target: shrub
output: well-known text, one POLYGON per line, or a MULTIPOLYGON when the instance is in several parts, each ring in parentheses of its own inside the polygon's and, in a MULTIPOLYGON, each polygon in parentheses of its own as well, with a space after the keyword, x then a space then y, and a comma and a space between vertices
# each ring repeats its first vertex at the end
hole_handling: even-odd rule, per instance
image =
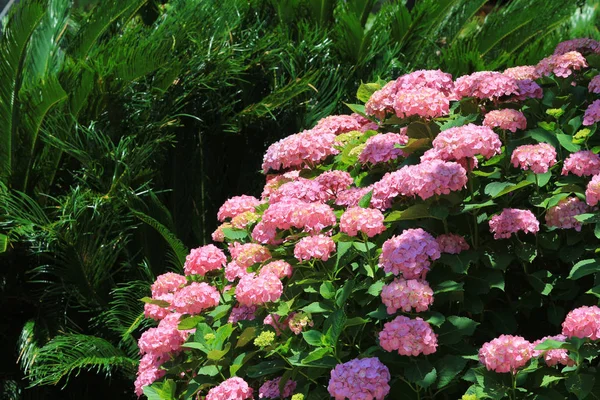
POLYGON ((350 105, 355 115, 326 117, 312 129, 283 139, 268 148, 263 165, 268 176, 262 199, 240 196, 228 200, 219 212, 220 227, 213 236, 229 252, 228 256, 212 244, 192 251, 185 264, 186 277, 160 276, 154 287, 163 289, 147 302, 147 316, 162 320, 141 337, 143 357, 136 386, 137 393, 160 399, 222 398, 363 399, 404 398, 480 398, 583 399, 598 391, 600 376, 597 371, 600 331, 599 285, 600 265, 595 255, 600 228, 595 206, 600 196, 600 141, 596 132, 595 76, 600 65, 596 41, 573 41, 559 45, 557 52, 536 65, 501 72, 479 72, 453 80, 440 71, 416 71, 384 85, 366 84, 359 92, 364 105, 350 105))

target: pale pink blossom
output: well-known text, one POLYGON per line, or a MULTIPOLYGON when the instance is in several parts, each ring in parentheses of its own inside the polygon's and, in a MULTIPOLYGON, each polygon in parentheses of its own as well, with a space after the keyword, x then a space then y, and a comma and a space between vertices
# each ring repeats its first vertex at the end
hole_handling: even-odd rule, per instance
POLYGON ((591 176, 600 173, 600 155, 594 153, 588 150, 583 150, 571 154, 566 158, 563 164, 562 175, 566 175, 570 173, 580 176, 591 176))
POLYGON ((420 228, 415 229, 408 229, 398 236, 394 236, 386 241, 382 247, 382 253, 379 259, 380 264, 386 273, 392 273, 397 276, 401 274, 406 279, 424 278, 428 270, 432 260, 437 260, 440 256, 440 250, 437 241, 428 233, 420 228))
POLYGON ((219 385, 211 389, 206 396, 206 400, 244 400, 253 398, 253 391, 243 379, 238 377, 233 377, 226 380, 219 385))
POLYGON ((433 292, 428 283, 423 280, 396 278, 393 282, 383 287, 381 294, 382 302, 387 308, 387 313, 391 315, 395 314, 398 309, 406 312, 410 312, 414 309, 415 312, 422 312, 427 311, 430 306, 433 302, 433 292))
POLYGON ((527 125, 527 121, 524 115, 519 111, 511 109, 502 109, 500 110, 494 110, 487 113, 484 118, 483 125, 492 128, 498 127, 503 130, 508 130, 514 133, 518 130, 525 130, 527 125))
POLYGON ((174 292, 187 283, 187 279, 182 275, 170 272, 168 272, 157 277, 156 281, 151 285, 152 298, 158 298, 159 296, 174 292))
POLYGON ((465 250, 469 250, 469 246, 465 239, 461 236, 456 234, 448 233, 450 234, 444 234, 437 236, 436 240, 442 253, 454 254, 458 254, 465 250))
POLYGON ((519 336, 506 335, 502 335, 497 338, 484 344, 479 351, 479 361, 486 367, 488 371, 494 371, 498 373, 508 373, 506 372, 516 373, 518 369, 524 366, 533 356, 533 344, 519 336))
MULTIPOLYGON (((565 349, 536 350, 535 348, 533 352, 533 357, 543 357, 544 361, 550 367, 558 365, 571 366, 575 365, 575 361, 568 356, 568 351, 565 349)), ((567 338, 565 335, 556 335, 554 336, 547 336, 541 339, 534 342, 533 345, 534 347, 542 343, 547 340, 552 340, 561 342, 565 342, 567 338)))
POLYGON ((353 184, 353 179, 348 172, 344 171, 336 170, 331 171, 327 171, 321 174, 315 178, 316 182, 321 185, 323 191, 327 194, 326 198, 329 200, 334 197, 337 193, 346 189, 353 184))
POLYGON ((335 253, 335 242, 330 237, 320 234, 319 235, 304 237, 295 245, 294 252, 294 256, 300 261, 315 259, 320 259, 326 262, 334 251, 335 253))
POLYGON ((259 270, 259 275, 263 275, 267 273, 272 273, 276 275, 280 279, 286 278, 291 278, 293 274, 293 270, 292 266, 288 263, 282 260, 276 260, 265 265, 259 270))
POLYGON ((174 295, 173 300, 171 304, 177 312, 189 314, 200 314, 206 309, 214 307, 218 305, 220 300, 219 291, 207 283, 203 282, 192 282, 190 285, 178 290, 174 295))
POLYGON ((486 71, 483 71, 460 77, 456 80, 454 88, 455 94, 458 98, 467 97, 476 97, 482 99, 496 99, 507 96, 518 94, 517 80, 509 76, 498 72, 486 71))
POLYGON ((449 100, 447 96, 441 92, 437 90, 429 88, 420 88, 416 89, 402 90, 397 92, 394 102, 394 109, 397 116, 401 118, 405 118, 413 116, 417 116, 429 119, 448 115, 449 111, 449 100))
POLYGON ((372 136, 365 142, 365 147, 360 154, 359 161, 364 164, 368 163, 372 164, 376 164, 390 161, 407 155, 401 149, 396 146, 401 145, 407 145, 409 138, 404 134, 388 133, 372 136))
POLYGON ((192 250, 190 252, 186 257, 186 260, 184 266, 185 275, 191 275, 196 274, 204 276, 207 272, 220 269, 224 267, 227 261, 225 254, 220 249, 213 245, 209 244, 192 250))
POLYGON ((511 162, 514 167, 519 167, 524 170, 530 170, 537 174, 542 174, 548 172, 549 168, 553 166, 556 162, 556 149, 551 145, 547 143, 540 143, 533 145, 525 145, 519 146, 513 150, 511 157, 511 162))
POLYGON ((285 183, 293 181, 299 178, 299 170, 289 171, 285 173, 281 174, 268 174, 266 177, 266 182, 262 192, 261 197, 264 200, 268 199, 273 192, 278 188, 285 183))
POLYGON ((261 204, 260 200, 252 196, 244 195, 240 195, 227 200, 219 209, 217 215, 218 220, 222 222, 223 221, 228 218, 233 218, 239 214, 249 211, 254 212, 255 208, 261 204))
POLYGON ((241 244, 234 242, 232 247, 231 245, 229 249, 232 257, 239 266, 244 269, 249 267, 255 264, 264 262, 270 259, 271 257, 270 251, 264 246, 254 243, 241 244))
POLYGON ((433 147, 441 158, 446 161, 453 160, 458 160, 473 157, 477 155, 481 155, 487 159, 493 156, 501 153, 502 144, 498 136, 493 130, 486 126, 479 126, 471 124, 451 128, 441 132, 438 135, 433 141, 433 147))
POLYGON ((154 354, 176 352, 180 350, 182 345, 189 335, 190 331, 181 331, 177 329, 181 313, 170 313, 160 321, 157 327, 149 329, 143 333, 138 341, 138 345, 141 354, 152 353, 154 354))
POLYGON ((283 291, 283 286, 277 275, 270 273, 266 273, 261 276, 254 276, 251 274, 246 275, 241 278, 235 290, 236 300, 243 306, 261 305, 270 302, 278 301, 283 291))
POLYGON ((391 377, 388 368, 375 357, 370 358, 355 359, 342 364, 338 364, 331 372, 328 387, 328 393, 336 400, 382 400, 386 397, 390 390, 389 381, 391 377))
POLYGON ((340 153, 334 146, 336 136, 331 133, 325 133, 315 130, 309 130, 293 135, 289 136, 271 145, 265 154, 262 166, 263 171, 268 172, 270 169, 275 171, 292 167, 312 166, 324 160, 328 157, 340 153))
POLYGON ((600 307, 596 306, 583 306, 570 311, 567 315, 562 325, 562 334, 568 337, 588 338, 592 340, 596 340, 600 339, 600 307))
POLYGON ((351 207, 346 210, 340 219, 340 231, 352 236, 357 236, 359 231, 365 234, 369 237, 372 237, 381 233, 386 229, 384 225, 384 216, 382 212, 377 209, 367 209, 359 207, 351 207))
MULTIPOLYGON (((158 305, 149 303, 144 303, 144 317, 149 318, 159 321, 166 317, 170 312, 169 307, 162 307, 158 305)), ((168 293, 166 294, 158 295, 153 297, 154 300, 159 300, 168 302, 170 306, 173 298, 173 293, 168 293)))
POLYGON ((377 129, 377 125, 372 123, 371 121, 355 113, 350 115, 332 115, 321 119, 313 129, 317 131, 338 135, 352 131, 364 131, 368 129, 377 129))
POLYGON ((329 200, 333 197, 333 193, 328 192, 327 189, 316 180, 312 180, 299 177, 297 180, 286 183, 282 185, 272 193, 269 199, 270 205, 283 200, 292 198, 308 202, 325 202, 329 200))
POLYGON ((150 385, 157 380, 161 378, 166 374, 166 370, 160 368, 160 366, 170 359, 169 358, 168 354, 160 353, 147 353, 141 358, 137 373, 137 377, 134 384, 135 388, 135 392, 138 397, 142 395, 144 387, 150 385))
POLYGON ((405 316, 398 316, 393 320, 384 324, 384 328, 379 334, 380 347, 389 352, 397 351, 399 355, 410 356, 428 355, 436 352, 437 346, 437 336, 428 323, 420 318, 412 319, 405 316))
POLYGON ((535 72, 541 76, 546 76, 553 74, 559 77, 566 78, 571 75, 574 71, 579 70, 588 66, 586 60, 582 55, 582 54, 576 51, 572 51, 562 54, 555 54, 543 59, 537 64, 535 72))
POLYGON ((510 238, 511 234, 520 231, 536 234, 539 230, 539 222, 531 211, 511 208, 505 208, 501 213, 492 217, 489 222, 490 230, 494 235, 494 239, 510 238))
POLYGON ((233 228, 240 229, 242 230, 253 224, 259 220, 260 218, 259 214, 255 213, 256 212, 247 211, 236 216, 231 220, 231 224, 233 228))
POLYGON ((248 268, 242 268, 235 260, 228 263, 225 268, 225 278, 230 282, 234 282, 237 278, 241 278, 246 275, 248 274, 247 269, 248 268))
POLYGON ((588 205, 576 197, 571 197, 560 200, 556 206, 551 207, 547 212, 545 217, 547 226, 563 229, 574 229, 579 232, 582 228, 582 224, 574 218, 576 216, 582 214, 588 211, 588 205))
POLYGON ((338 192, 336 196, 335 203, 337 205, 351 207, 359 206, 358 205, 361 199, 368 193, 372 190, 371 186, 362 188, 358 188, 354 187, 338 192))
POLYGON ((600 200, 600 174, 598 175, 594 175, 591 180, 588 184, 585 192, 586 198, 586 203, 590 206, 596 206, 600 200))
POLYGON ((588 89, 590 93, 594 93, 596 94, 600 93, 600 75, 595 75, 591 80, 588 86, 588 89))
POLYGON ((526 65, 528 66, 520 66, 504 69, 503 74, 515 79, 518 81, 521 80, 534 80, 540 77, 535 71, 537 66, 526 65))

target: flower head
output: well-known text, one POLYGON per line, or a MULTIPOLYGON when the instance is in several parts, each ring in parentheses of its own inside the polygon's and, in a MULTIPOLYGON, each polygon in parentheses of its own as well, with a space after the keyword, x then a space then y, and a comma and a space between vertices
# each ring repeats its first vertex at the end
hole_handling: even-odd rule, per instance
POLYGON ((588 184, 585 192, 586 198, 586 203, 590 206, 595 206, 600 200, 600 174, 593 176, 591 180, 588 184))
POLYGON ((524 115, 519 111, 511 109, 504 109, 500 110, 494 110, 487 113, 484 118, 483 125, 492 128, 498 127, 503 130, 508 130, 514 133, 515 132, 520 129, 522 130, 526 129, 527 121, 524 115))
POLYGON ((301 167, 307 165, 313 165, 322 161, 328 157, 340 153, 334 146, 335 134, 329 133, 325 133, 321 130, 308 130, 297 134, 289 136, 271 145, 265 154, 262 167, 265 172, 272 170, 276 171, 282 169, 293 167, 301 167))
POLYGON ((600 307, 596 306, 583 306, 570 311, 567 315, 562 325, 562 334, 568 337, 588 338, 592 340, 596 340, 600 339, 600 307))
POLYGON ((576 216, 585 213, 588 209, 587 205, 576 197, 569 197, 561 200, 559 202, 556 206, 551 207, 547 212, 545 217, 547 226, 563 229, 574 229, 581 232, 582 224, 574 218, 576 216))
POLYGON ((235 290, 236 299, 240 304, 245 306, 260 305, 270 302, 278 301, 283 291, 283 285, 277 276, 272 273, 265 273, 265 274, 257 276, 250 274, 243 276, 240 280, 235 290))
POLYGON ((260 205, 261 201, 255 197, 246 195, 241 195, 229 199, 222 205, 218 211, 217 216, 218 220, 222 222, 228 218, 233 218, 242 213, 249 211, 254 212, 256 207, 260 205))
POLYGON ((310 236, 302 238, 295 246, 294 251, 294 256, 300 261, 315 259, 320 259, 326 262, 335 250, 335 242, 330 237, 320 234, 321 235, 310 236))
POLYGON ((384 328, 379 335, 380 346, 385 350, 389 352, 396 351, 401 355, 409 356, 428 355, 436 352, 437 346, 437 336, 433 331, 428 323, 420 318, 412 319, 405 316, 399 316, 390 322, 384 324, 384 328))
POLYGON ((483 71, 477 72, 470 75, 462 76, 455 81, 455 95, 460 98, 465 97, 476 97, 482 99, 495 99, 511 95, 518 94, 518 88, 516 79, 499 72, 483 71))
POLYGON ((566 158, 563 164, 562 175, 566 175, 570 173, 580 176, 591 176, 600 173, 600 155, 596 154, 589 150, 583 150, 571 154, 566 158))
POLYGON ((380 362, 378 358, 374 357, 373 358, 355 359, 345 363, 339 364, 332 370, 328 387, 329 394, 336 400, 343 400, 347 399, 356 400, 362 399, 367 400, 383 400, 390 390, 389 382, 390 378, 390 374, 388 368, 380 362))
POLYGON ((514 374, 518 369, 522 367, 532 358, 534 346, 528 341, 521 337, 509 335, 502 335, 497 338, 484 344, 479 351, 479 361, 490 371, 494 371, 498 373, 504 373, 511 372, 514 374))
POLYGON ((282 260, 276 260, 265 265, 261 268, 259 272, 259 276, 263 275, 267 273, 272 273, 280 279, 286 278, 291 278, 293 274, 293 270, 292 266, 288 263, 282 260))
MULTIPOLYGON (((534 348, 533 357, 543 357, 546 364, 551 367, 558 364, 566 366, 571 366, 575 365, 575 361, 568 356, 568 351, 565 349, 536 350, 534 348)), ((542 343, 547 340, 553 340, 563 342, 568 338, 563 335, 556 335, 554 336, 547 336, 541 339, 534 342, 533 345, 534 347, 542 343)))
POLYGON ((592 125, 598 121, 600 120, 600 100, 596 100, 590 104, 586 110, 584 114, 583 125, 587 126, 592 125))
POLYGON ((297 384, 294 380, 288 380, 285 385, 282 391, 280 391, 279 386, 281 378, 277 378, 272 380, 266 381, 259 389, 259 398, 273 399, 286 398, 290 397, 295 389, 297 384))
POLYGON ((436 240, 442 253, 458 254, 465 250, 469 250, 469 246, 465 239, 462 236, 450 233, 451 234, 443 234, 437 237, 436 240))
POLYGON ((261 348, 266 347, 270 345, 274 342, 275 338, 275 333, 270 331, 266 331, 262 332, 256 337, 254 341, 254 345, 261 348))
POLYGON ((226 380, 219 385, 211 389, 206 396, 206 400, 223 400, 227 399, 234 400, 241 400, 252 399, 253 391, 243 379, 238 377, 233 377, 226 380))
POLYGON ((206 309, 214 307, 218 305, 220 300, 219 292, 215 288, 204 282, 200 283, 196 282, 192 282, 190 285, 178 290, 173 297, 172 305, 177 312, 191 314, 198 314, 202 312, 206 309))
POLYGON ((375 164, 386 162, 407 155, 396 145, 407 145, 409 138, 404 134, 388 133, 372 136, 367 140, 364 148, 360 154, 359 161, 364 164, 368 163, 375 164))
POLYGON ((424 87, 424 88, 404 90, 398 91, 394 102, 394 109, 397 116, 401 118, 406 118, 412 116, 418 116, 424 118, 434 118, 448 115, 449 111, 449 100, 447 96, 438 90, 424 87))
POLYGON ((537 64, 535 72, 541 76, 546 76, 553 74, 559 77, 566 78, 571 75, 574 71, 579 70, 588 66, 586 60, 582 55, 582 54, 576 51, 572 51, 562 54, 555 54, 543 59, 537 64))
POLYGON ((426 312, 433 301, 433 292, 427 282, 414 279, 406 280, 402 278, 396 278, 393 282, 383 287, 381 294, 382 302, 387 308, 387 313, 393 315, 399 309, 410 313, 414 308, 415 312, 426 312))
POLYGON ((487 159, 497 154, 500 154, 502 144, 497 134, 493 130, 486 126, 479 126, 472 124, 451 128, 441 132, 433 141, 433 146, 442 160, 458 160, 473 157, 477 155, 481 155, 487 159))
POLYGON ((351 236, 357 236, 359 231, 370 237, 372 237, 381 233, 385 230, 384 221, 384 216, 381 211, 374 209, 366 209, 358 207, 351 207, 346 210, 340 219, 340 231, 346 233, 351 236))
POLYGON ((537 174, 546 173, 556 162, 557 151, 552 145, 545 143, 541 143, 533 145, 525 145, 519 146, 512 152, 511 161, 514 167, 519 167, 524 170, 530 170, 537 174))
POLYGON ((554 53, 556 55, 561 55, 570 52, 576 51, 582 54, 600 53, 600 42, 593 39, 587 38, 579 38, 560 42, 556 47, 554 53))
POLYGON ((440 256, 440 250, 437 241, 428 233, 421 228, 405 230, 401 235, 393 237, 384 242, 379 262, 386 273, 392 273, 396 275, 402 274, 405 279, 415 279, 420 277, 424 278, 430 266, 431 260, 437 260, 440 256))
POLYGON ((494 235, 494 239, 509 238, 511 234, 519 231, 523 231, 527 233, 537 233, 539 230, 539 223, 534 214, 529 210, 523 210, 510 208, 506 208, 499 214, 493 216, 489 222, 490 230, 494 235))
POLYGON ((151 289, 153 298, 158 298, 159 296, 174 292, 187 283, 187 279, 183 276, 176 273, 168 272, 157 277, 156 281, 152 284, 151 289))
POLYGON ((209 244, 192 250, 186 257, 184 269, 186 275, 194 275, 192 274, 204 275, 210 271, 220 269, 224 267, 227 261, 225 254, 220 249, 213 245, 209 244))

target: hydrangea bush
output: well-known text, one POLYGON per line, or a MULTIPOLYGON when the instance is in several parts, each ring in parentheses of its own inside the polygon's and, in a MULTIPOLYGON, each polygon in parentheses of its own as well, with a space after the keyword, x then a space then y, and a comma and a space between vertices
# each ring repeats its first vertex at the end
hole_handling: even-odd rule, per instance
POLYGON ((213 233, 213 243, 190 251, 183 274, 166 273, 152 285, 152 297, 146 299, 146 316, 159 322, 138 341, 142 356, 135 391, 152 399, 351 399, 574 399, 597 398, 600 391, 599 353, 600 327, 600 261, 597 257, 600 229, 597 205, 600 199, 600 138, 595 134, 600 115, 599 42, 582 39, 559 44, 555 53, 534 66, 515 67, 502 72, 479 72, 455 79, 442 71, 417 71, 390 82, 362 84, 357 97, 366 104, 350 106, 354 114, 327 117, 312 128, 270 145, 262 162, 267 179, 261 199, 245 195, 229 199, 217 213, 222 225, 213 233))

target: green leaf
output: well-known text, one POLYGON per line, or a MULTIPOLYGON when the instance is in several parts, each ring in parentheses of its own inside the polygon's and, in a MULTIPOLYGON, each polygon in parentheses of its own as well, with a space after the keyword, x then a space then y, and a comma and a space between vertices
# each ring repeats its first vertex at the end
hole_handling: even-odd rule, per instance
POLYGON ((378 90, 381 89, 381 85, 377 83, 362 83, 359 87, 356 95, 357 99, 361 101, 366 103, 370 98, 373 93, 378 90))
POLYGON ((560 380, 562 380, 566 378, 562 376, 546 375, 544 375, 542 379, 542 381, 540 385, 542 387, 547 387, 551 384, 560 380))
POLYGON ((509 193, 527 186, 531 185, 533 182, 526 180, 524 180, 516 184, 514 184, 507 182, 497 183, 499 182, 493 182, 487 185, 484 192, 489 195, 494 199, 495 199, 509 193))
POLYGON ((436 285, 435 286, 434 294, 442 293, 447 292, 463 291, 464 289, 463 290, 464 283, 462 282, 457 282, 453 281, 449 280, 451 281, 445 281, 436 285))
POLYGON ((421 359, 410 365, 410 367, 406 368, 404 372, 404 375, 408 381, 415 383, 424 388, 431 386, 437 378, 437 372, 435 367, 427 360, 421 359))
POLYGON ((209 376, 211 377, 215 376, 219 373, 219 369, 217 366, 213 365, 208 365, 202 367, 198 369, 197 374, 200 375, 209 376))
POLYGON ((302 334, 304 339, 308 344, 312 346, 319 347, 324 345, 324 337, 325 337, 321 332, 314 330, 308 330, 310 331, 302 332, 302 334))
POLYGON ((385 222, 394 222, 402 220, 411 220, 425 218, 433 217, 430 213, 429 208, 426 204, 420 203, 412 206, 404 210, 400 211, 393 211, 385 218, 385 222))
POLYGON ((360 115, 364 117, 366 117, 365 107, 364 105, 356 104, 352 104, 344 103, 351 111, 360 115))
POLYGON ((545 351, 543 350, 561 349, 574 350, 574 346, 572 344, 565 342, 555 340, 551 339, 548 339, 543 342, 539 344, 535 347, 535 350, 540 350, 545 351))
POLYGON ((231 241, 238 241, 242 239, 244 239, 248 237, 248 235, 247 231, 238 229, 230 228, 222 228, 222 231, 225 238, 231 241))
POLYGON ((170 306, 170 303, 166 301, 162 300, 153 299, 149 297, 144 297, 139 300, 145 303, 152 304, 156 305, 162 308, 166 308, 170 306))
POLYGON ((586 399, 591 392, 594 387, 595 380, 594 376, 589 374, 575 372, 570 374, 567 378, 565 382, 566 387, 569 392, 575 394, 579 400, 586 399))
POLYGON ((336 292, 336 305, 341 308, 344 306, 354 287, 355 283, 353 279, 346 281, 346 282, 343 287, 336 292))
POLYGON ((8 245, 8 236, 4 235, 5 234, 0 234, 0 253, 5 253, 8 245))
POLYGON ((327 281, 326 281, 322 283, 320 287, 319 292, 323 298, 328 299, 332 299, 335 295, 335 288, 331 282, 327 281))
POLYGON ((322 302, 314 302, 302 308, 301 310, 307 313, 321 313, 331 311, 331 308, 326 304, 322 302))
POLYGON ((143 393, 147 396, 148 400, 175 400, 176 385, 173 380, 168 379, 168 380, 161 382, 156 382, 149 386, 145 386, 143 389, 143 393))
POLYGON ((353 242, 347 242, 339 241, 337 245, 337 249, 336 268, 337 270, 337 268, 344 255, 349 251, 353 244, 353 242))
POLYGON ((539 142, 547 143, 555 147, 559 147, 559 143, 555 135, 549 132, 539 128, 537 128, 532 130, 525 132, 525 137, 530 137, 534 139, 539 142))
POLYGON ((438 334, 439 343, 448 345, 460 342, 462 337, 466 336, 470 336, 475 332, 475 328, 480 324, 467 317, 451 316, 446 319, 446 322, 441 327, 438 334))
POLYGON ((582 149, 580 146, 573 143, 573 139, 571 135, 568 135, 563 133, 559 133, 555 135, 561 146, 570 152, 576 152, 582 149))
POLYGON ((371 295, 371 296, 378 297, 381 293, 382 289, 386 282, 382 281, 378 281, 376 282, 375 282, 368 288, 367 293, 371 295))
POLYGON ((238 348, 242 347, 251 342, 256 336, 256 327, 249 327, 245 329, 244 330, 239 336, 235 347, 238 348))
POLYGON ((586 292, 586 294, 591 294, 599 298, 600 298, 600 285, 597 285, 586 292))
POLYGON ((479 253, 472 250, 467 250, 469 251, 464 251, 457 255, 451 254, 443 254, 438 260, 439 263, 450 266, 453 272, 460 274, 466 274, 468 270, 470 265, 476 263, 479 258, 479 253))
POLYGON ((195 316, 189 316, 182 319, 180 321, 178 325, 178 329, 180 330, 184 330, 195 329, 197 325, 200 322, 204 322, 205 318, 199 315, 195 316))
POLYGON ((373 192, 372 190, 371 190, 363 196, 360 200, 358 204, 359 207, 364 208, 369 208, 373 192))
POLYGON ((453 355, 446 355, 439 360, 438 360, 436 364, 436 368, 439 379, 438 378, 437 389, 442 388, 449 384, 456 377, 460 376, 460 372, 463 370, 467 363, 467 360, 461 357, 453 355))
POLYGON ((247 370, 246 375, 251 378, 257 378, 275 373, 283 370, 286 364, 281 360, 273 360, 269 361, 264 361, 254 365, 251 365, 247 370))
POLYGON ((302 360, 302 364, 308 364, 312 362, 317 361, 321 359, 330 353, 331 349, 327 347, 321 347, 323 348, 318 348, 312 351, 303 359, 302 360))
POLYGON ((568 277, 570 279, 576 280, 588 275, 595 273, 600 272, 600 263, 598 259, 589 259, 580 261, 573 266, 568 277))
POLYGON ((336 344, 339 337, 344 328, 347 321, 347 318, 343 310, 340 309, 331 314, 325 321, 324 326, 329 343, 336 344))

